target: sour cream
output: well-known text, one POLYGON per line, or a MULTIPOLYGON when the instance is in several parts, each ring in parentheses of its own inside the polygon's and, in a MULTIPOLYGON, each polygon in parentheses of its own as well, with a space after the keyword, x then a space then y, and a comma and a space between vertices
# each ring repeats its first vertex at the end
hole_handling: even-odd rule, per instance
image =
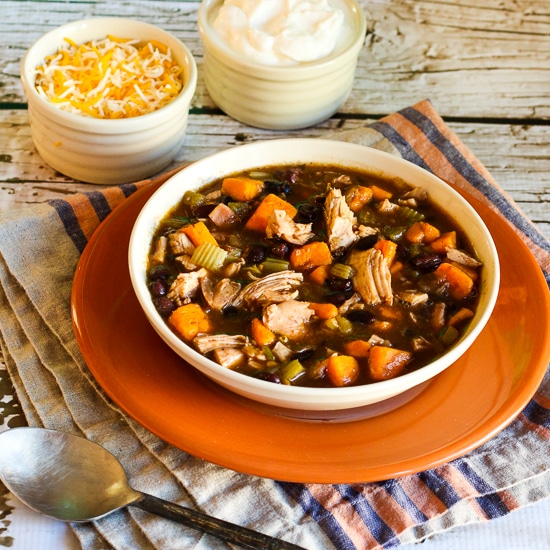
POLYGON ((265 65, 289 65, 318 60, 331 54, 337 47, 345 32, 345 17, 343 11, 335 7, 327 0, 225 0, 216 15, 212 23, 213 28, 228 48, 254 62, 265 65))

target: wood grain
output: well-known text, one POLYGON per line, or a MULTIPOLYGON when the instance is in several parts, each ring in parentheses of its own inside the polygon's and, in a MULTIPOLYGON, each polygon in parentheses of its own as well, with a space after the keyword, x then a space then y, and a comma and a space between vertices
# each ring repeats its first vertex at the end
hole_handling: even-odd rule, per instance
MULTIPOLYGON (((547 126, 474 123, 451 123, 450 126, 471 149, 502 186, 550 239, 550 130, 547 126)), ((76 182, 56 172, 43 162, 33 146, 26 111, 18 110, 0 110, 0 152, 0 186, 0 212, 29 204, 41 202, 75 193, 101 188, 100 186, 76 182)), ((219 150, 242 143, 262 139, 297 136, 308 137, 321 137, 329 131, 357 128, 370 120, 347 119, 336 117, 318 126, 298 132, 276 132, 249 128, 223 115, 208 116, 200 115, 190 115, 185 145, 170 168, 183 163, 196 160, 219 150)))
MULTIPOLYGON (((356 79, 351 96, 340 111, 346 113, 378 115, 390 113, 427 97, 435 101, 442 116, 508 119, 550 119, 550 6, 546 0, 493 0, 465 2, 406 0, 359 0, 364 9, 368 24, 367 38, 359 59, 356 79)), ((61 24, 80 18, 118 15, 141 19, 164 27, 186 43, 196 57, 200 75, 197 92, 193 103, 195 107, 213 107, 202 80, 202 45, 198 34, 196 15, 199 3, 163 0, 148 2, 98 0, 89 2, 3 1, 0 22, 0 70, 1 78, 0 103, 25 103, 18 76, 20 63, 26 49, 42 34, 61 24)))

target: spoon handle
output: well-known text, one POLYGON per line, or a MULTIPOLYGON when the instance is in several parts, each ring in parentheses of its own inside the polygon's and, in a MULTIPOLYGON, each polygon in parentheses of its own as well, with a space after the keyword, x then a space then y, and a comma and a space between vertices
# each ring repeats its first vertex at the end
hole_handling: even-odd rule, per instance
POLYGON ((142 493, 142 497, 130 504, 152 513, 180 523, 190 527, 210 534, 226 541, 234 543, 251 550, 306 550, 301 547, 287 542, 211 516, 195 510, 183 507, 148 494, 142 493))

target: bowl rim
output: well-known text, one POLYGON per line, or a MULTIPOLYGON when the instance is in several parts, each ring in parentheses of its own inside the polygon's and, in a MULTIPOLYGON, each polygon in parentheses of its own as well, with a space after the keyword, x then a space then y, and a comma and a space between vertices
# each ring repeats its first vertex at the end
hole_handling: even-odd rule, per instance
MULTIPOLYGON (((26 51, 20 65, 20 78, 30 109, 34 107, 40 109, 41 113, 69 127, 93 132, 114 134, 137 130, 135 126, 149 126, 158 124, 158 117, 170 118, 172 110, 183 108, 182 104, 190 104, 196 90, 198 73, 196 62, 193 55, 187 46, 173 34, 156 25, 132 18, 110 16, 112 17, 94 17, 70 21, 49 31, 36 39, 26 51), (173 55, 182 61, 186 80, 180 92, 172 101, 153 111, 134 117, 115 119, 107 119, 87 117, 58 108, 35 90, 33 74, 36 64, 30 62, 34 57, 43 60, 45 56, 55 52, 62 46, 64 37, 84 28, 93 26, 100 29, 99 38, 111 33, 108 28, 113 24, 120 25, 152 34, 160 34, 171 49, 173 55), (38 54, 39 49, 50 41, 56 39, 57 46, 44 54, 38 54)), ((134 34, 134 30, 127 34, 134 34)), ((77 39, 78 44, 83 41, 77 39)))
MULTIPOLYGON (((185 167, 162 184, 147 201, 136 218, 130 237, 128 252, 128 262, 132 286, 139 302, 149 321, 160 336, 176 353, 183 348, 192 359, 191 364, 208 376, 208 371, 213 371, 221 377, 215 380, 224 385, 223 379, 235 386, 245 385, 253 391, 267 389, 274 398, 288 401, 289 397, 297 404, 303 397, 305 405, 309 400, 333 402, 341 395, 343 400, 357 398, 382 391, 391 392, 405 384, 405 389, 397 391, 394 395, 425 382, 452 364, 464 353, 477 337, 488 321, 495 306, 500 284, 500 266, 496 247, 488 228, 473 207, 450 185, 432 173, 411 162, 392 154, 362 145, 336 140, 317 138, 284 138, 271 140, 263 140, 228 148, 203 158, 185 167), (254 159, 258 149, 289 148, 288 162, 323 162, 300 157, 299 151, 303 148, 319 149, 319 145, 334 152, 343 148, 368 158, 366 162, 361 160, 354 168, 368 168, 371 159, 393 163, 397 168, 411 171, 411 180, 416 174, 422 179, 428 179, 438 186, 442 186, 452 199, 461 203, 481 230, 486 248, 490 251, 488 272, 492 277, 486 280, 485 309, 477 312, 465 335, 441 357, 418 369, 392 379, 357 386, 320 388, 279 385, 227 369, 202 355, 172 332, 165 321, 155 309, 145 283, 145 265, 146 249, 143 245, 144 241, 150 243, 153 228, 179 200, 186 189, 195 189, 237 170, 223 168, 225 159, 241 154, 248 159, 254 159), (180 191, 167 208, 153 214, 168 193, 172 193, 176 188, 180 191), (217 167, 218 172, 203 180, 196 178, 203 168, 217 167), (187 187, 181 183, 188 178, 194 180, 194 185, 187 187)), ((238 169, 259 168, 270 163, 248 161, 238 169)), ((352 167, 351 162, 343 161, 342 166, 352 167)), ((271 164, 283 164, 276 159, 271 164)), ((339 164, 327 160, 325 164, 339 164)), ((461 225, 468 235, 470 230, 461 225)))
POLYGON ((304 80, 312 77, 314 73, 331 71, 345 63, 354 61, 363 45, 366 36, 367 26, 366 17, 360 4, 355 0, 342 0, 348 8, 354 23, 355 38, 341 51, 334 52, 325 57, 313 61, 284 66, 272 65, 265 65, 251 61, 235 52, 226 46, 211 27, 208 17, 214 3, 220 0, 202 0, 198 12, 198 29, 204 46, 206 58, 209 50, 218 56, 223 58, 223 62, 239 72, 247 73, 252 72, 256 78, 279 80, 296 80, 296 69, 299 69, 299 79, 304 80))

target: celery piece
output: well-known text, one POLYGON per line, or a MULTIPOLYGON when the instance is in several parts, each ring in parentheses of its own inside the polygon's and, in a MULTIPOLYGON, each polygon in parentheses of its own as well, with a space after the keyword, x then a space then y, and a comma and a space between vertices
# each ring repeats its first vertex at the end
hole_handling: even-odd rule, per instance
POLYGON ((352 322, 350 321, 346 318, 341 316, 338 316, 335 318, 338 326, 338 329, 344 334, 348 334, 352 332, 353 328, 352 322))
POLYGON ((189 190, 185 192, 182 198, 182 203, 190 208, 194 208, 204 203, 205 199, 204 195, 195 191, 189 190))
POLYGON ((265 345, 263 347, 262 345, 262 350, 265 356, 267 361, 274 361, 275 359, 273 352, 269 346, 265 345))
POLYGON ((289 385, 303 375, 307 371, 300 362, 298 359, 294 359, 282 367, 279 371, 279 375, 282 383, 289 385))
POLYGON ((336 318, 331 318, 324 321, 324 325, 331 330, 339 330, 339 326, 338 322, 336 318))
POLYGON ((186 226, 192 223, 191 219, 187 217, 169 217, 162 220, 160 224, 163 228, 176 230, 186 226))
POLYGON ((289 262, 285 260, 281 259, 272 258, 268 257, 260 266, 263 274, 268 274, 288 270, 289 268, 289 262))
POLYGON ((227 206, 241 219, 246 217, 250 209, 250 205, 248 203, 244 202, 228 202, 227 206))
POLYGON ((262 278, 263 274, 258 264, 253 264, 255 265, 248 266, 242 269, 242 273, 248 275, 249 279, 253 280, 258 278, 262 278))
POLYGON ((227 246, 226 244, 225 248, 227 249, 228 255, 226 259, 226 263, 228 263, 237 261, 241 258, 243 254, 243 250, 241 248, 232 246, 227 246))
POLYGON ((260 180, 269 179, 273 177, 270 173, 262 171, 252 171, 248 174, 250 178, 260 180))
POLYGON ((424 244, 420 243, 412 243, 409 247, 409 253, 411 257, 413 257, 426 251, 426 247, 424 244))
POLYGON ((225 250, 209 242, 202 242, 195 250, 191 258, 191 262, 198 265, 214 271, 222 267, 228 254, 225 250))
POLYGON ((360 224, 365 225, 373 224, 377 221, 377 217, 375 212, 368 207, 362 209, 357 216, 357 219, 360 224))
POLYGON ((352 278, 355 273, 355 269, 351 266, 346 264, 340 263, 334 263, 330 268, 330 274, 335 277, 343 279, 348 279, 352 278))
POLYGON ((383 228, 383 233, 385 238, 393 241, 397 241, 403 237, 407 230, 407 227, 403 226, 387 226, 383 228))
POLYGON ((411 208, 406 206, 402 206, 400 212, 401 217, 408 222, 412 222, 424 220, 425 219, 425 215, 411 208))

